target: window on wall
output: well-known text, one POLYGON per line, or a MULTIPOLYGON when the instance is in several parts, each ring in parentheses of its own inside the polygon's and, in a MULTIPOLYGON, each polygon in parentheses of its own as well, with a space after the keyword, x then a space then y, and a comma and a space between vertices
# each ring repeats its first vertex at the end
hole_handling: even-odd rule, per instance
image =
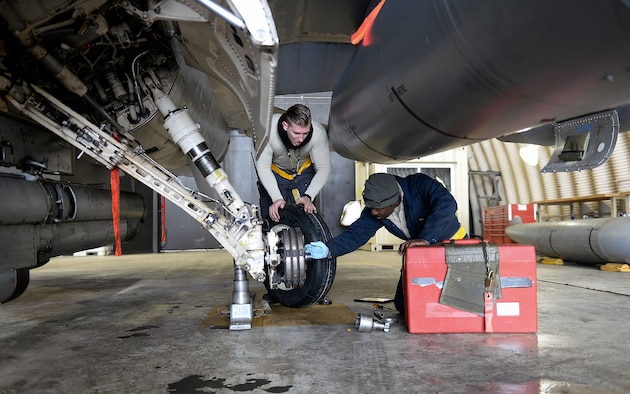
POLYGON ((388 166, 385 171, 389 174, 396 175, 401 177, 405 177, 412 174, 421 173, 429 176, 443 184, 446 189, 452 192, 452 180, 451 175, 452 171, 452 167, 428 167, 414 166, 408 167, 400 166, 388 166))

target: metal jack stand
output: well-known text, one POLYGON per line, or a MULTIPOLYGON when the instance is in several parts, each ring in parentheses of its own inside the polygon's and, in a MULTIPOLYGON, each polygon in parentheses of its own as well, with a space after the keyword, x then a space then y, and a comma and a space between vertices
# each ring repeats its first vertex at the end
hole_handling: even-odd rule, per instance
POLYGON ((253 312, 252 301, 252 297, 249 290, 249 283, 245 271, 235 264, 234 269, 235 277, 233 283, 232 303, 230 309, 230 330, 247 330, 252 328, 253 312))

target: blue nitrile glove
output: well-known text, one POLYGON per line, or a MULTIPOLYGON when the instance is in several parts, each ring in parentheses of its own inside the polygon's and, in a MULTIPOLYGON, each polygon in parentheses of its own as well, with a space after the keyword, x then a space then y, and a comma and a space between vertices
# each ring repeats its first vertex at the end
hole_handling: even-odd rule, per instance
POLYGON ((305 245, 305 250, 306 254, 310 256, 312 259, 322 259, 327 257, 329 253, 329 250, 325 243, 321 241, 316 241, 305 245))

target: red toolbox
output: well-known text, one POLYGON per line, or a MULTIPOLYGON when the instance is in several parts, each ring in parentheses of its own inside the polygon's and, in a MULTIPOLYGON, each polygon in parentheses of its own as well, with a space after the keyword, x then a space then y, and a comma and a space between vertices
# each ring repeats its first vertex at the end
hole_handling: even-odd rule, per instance
MULTIPOLYGON (((531 245, 493 245, 498 252, 498 280, 496 286, 500 285, 500 289, 496 294, 484 292, 485 285, 483 276, 480 284, 482 300, 478 300, 482 305, 481 315, 440 303, 442 289, 449 268, 446 249, 450 245, 412 247, 406 250, 403 262, 403 272, 406 318, 407 327, 410 333, 482 333, 486 332, 513 333, 537 332, 537 288, 535 247, 531 245), (487 301, 496 295, 493 303, 487 301)), ((463 240, 456 243, 465 243, 473 247, 484 247, 480 240, 463 240)), ((451 284, 461 279, 455 275, 449 278, 449 289, 453 288, 451 284)))

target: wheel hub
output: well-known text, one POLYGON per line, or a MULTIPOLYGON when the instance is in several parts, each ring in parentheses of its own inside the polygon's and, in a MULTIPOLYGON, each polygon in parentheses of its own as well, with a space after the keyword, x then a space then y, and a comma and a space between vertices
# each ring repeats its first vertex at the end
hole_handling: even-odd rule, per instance
POLYGON ((278 225, 273 227, 267 236, 269 252, 267 255, 269 270, 269 275, 270 287, 273 289, 281 288, 290 289, 303 286, 306 278, 306 261, 304 249, 304 236, 299 228, 292 228, 285 225, 278 225))

